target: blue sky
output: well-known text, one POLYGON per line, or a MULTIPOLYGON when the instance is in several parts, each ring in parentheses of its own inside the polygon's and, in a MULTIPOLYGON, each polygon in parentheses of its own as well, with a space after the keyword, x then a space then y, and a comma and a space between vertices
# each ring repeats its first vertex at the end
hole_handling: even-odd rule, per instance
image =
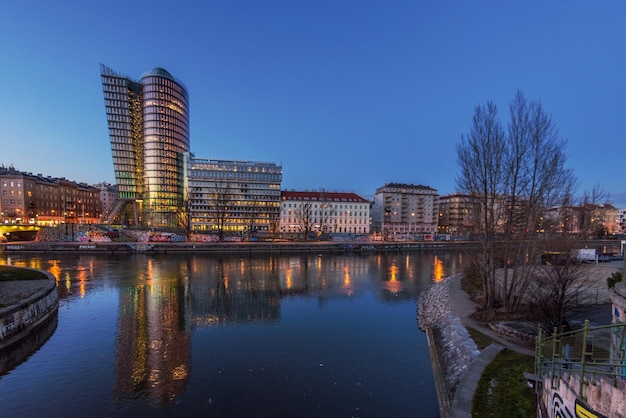
POLYGON ((520 88, 530 100, 540 100, 567 141, 568 167, 573 168, 583 191, 599 185, 618 207, 626 207, 626 185, 623 172, 623 147, 626 128, 626 4, 623 0, 589 1, 340 1, 131 1, 96 2, 77 0, 56 2, 38 1, 4 2, 0 15, 0 163, 26 171, 91 183, 114 180, 99 69, 100 62, 134 79, 155 67, 163 67, 186 85, 190 95, 191 149, 197 157, 277 162, 283 166, 283 188, 353 191, 368 198, 387 181, 429 185, 443 194, 454 192, 457 163, 455 146, 470 127, 474 106, 493 101, 506 122, 509 102, 520 88))

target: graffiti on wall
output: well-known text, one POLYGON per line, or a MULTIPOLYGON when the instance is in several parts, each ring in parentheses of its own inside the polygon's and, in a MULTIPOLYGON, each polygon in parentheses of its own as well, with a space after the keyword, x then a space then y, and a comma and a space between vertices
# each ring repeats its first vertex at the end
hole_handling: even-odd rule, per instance
POLYGON ((571 411, 567 404, 563 400, 563 399, 559 394, 555 392, 552 398, 552 407, 550 416, 554 418, 606 418, 605 416, 596 412, 579 399, 576 399, 573 407, 573 411, 571 411))

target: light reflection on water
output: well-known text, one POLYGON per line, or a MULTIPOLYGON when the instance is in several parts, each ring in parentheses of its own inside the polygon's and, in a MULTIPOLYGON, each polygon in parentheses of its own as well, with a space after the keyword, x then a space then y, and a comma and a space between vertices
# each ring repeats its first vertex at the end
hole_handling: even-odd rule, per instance
POLYGON ((49 340, 30 358, 0 379, 0 416, 23 415, 69 416, 87 411, 93 416, 176 415, 244 416, 437 416, 437 405, 425 337, 417 327, 415 316, 417 295, 432 282, 461 270, 461 255, 455 252, 338 256, 320 255, 214 258, 196 255, 56 256, 54 260, 41 257, 12 256, 0 262, 48 270, 57 277, 61 300, 57 329, 49 340))

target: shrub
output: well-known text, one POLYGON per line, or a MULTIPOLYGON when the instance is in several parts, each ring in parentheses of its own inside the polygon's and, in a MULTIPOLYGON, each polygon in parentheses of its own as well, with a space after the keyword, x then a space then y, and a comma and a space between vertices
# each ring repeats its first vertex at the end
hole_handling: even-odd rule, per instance
POLYGON ((613 272, 607 279, 607 284, 609 288, 614 288, 615 284, 623 280, 623 276, 622 272, 613 272))

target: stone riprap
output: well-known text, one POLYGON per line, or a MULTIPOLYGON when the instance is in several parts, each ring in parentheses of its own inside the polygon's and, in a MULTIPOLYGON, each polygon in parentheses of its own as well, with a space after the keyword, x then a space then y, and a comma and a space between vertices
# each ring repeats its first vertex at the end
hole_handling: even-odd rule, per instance
POLYGON ((450 305, 451 301, 449 293, 449 277, 430 286, 426 291, 422 292, 418 300, 418 324, 421 329, 432 328, 435 339, 435 343, 446 387, 449 395, 453 396, 461 379, 471 363, 479 355, 479 350, 466 329, 461 323, 460 319, 451 312, 450 305))

